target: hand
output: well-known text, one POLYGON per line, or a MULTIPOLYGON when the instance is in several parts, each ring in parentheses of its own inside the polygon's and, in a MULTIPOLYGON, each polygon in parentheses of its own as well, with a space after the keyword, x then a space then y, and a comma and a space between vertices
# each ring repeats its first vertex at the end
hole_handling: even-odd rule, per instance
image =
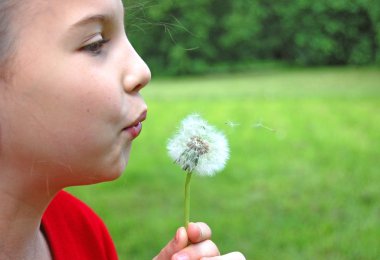
POLYGON ((176 233, 175 237, 169 242, 153 260, 245 260, 245 257, 239 252, 234 252, 227 254, 221 256, 219 251, 216 245, 210 240, 211 236, 211 230, 208 225, 204 223, 199 222, 197 223, 190 223, 187 230, 183 227, 179 228, 176 233))

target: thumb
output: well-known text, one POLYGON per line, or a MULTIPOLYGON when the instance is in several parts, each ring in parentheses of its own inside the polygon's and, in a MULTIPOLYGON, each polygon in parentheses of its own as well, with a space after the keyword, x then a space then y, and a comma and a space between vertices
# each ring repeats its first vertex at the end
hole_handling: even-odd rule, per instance
POLYGON ((175 236, 160 252, 153 260, 170 260, 172 256, 173 255, 184 248, 188 245, 188 237, 186 231, 184 227, 180 227, 177 231, 175 236))

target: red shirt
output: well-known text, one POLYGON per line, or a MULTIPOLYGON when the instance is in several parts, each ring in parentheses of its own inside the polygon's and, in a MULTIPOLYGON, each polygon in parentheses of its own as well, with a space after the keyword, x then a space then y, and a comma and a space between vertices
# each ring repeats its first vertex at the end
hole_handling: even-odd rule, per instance
POLYGON ((46 237, 54 260, 85 260, 89 259, 94 260, 116 260, 118 259, 115 247, 108 231, 106 227, 102 221, 89 207, 79 200, 66 192, 60 191, 52 201, 43 215, 41 227, 46 237))

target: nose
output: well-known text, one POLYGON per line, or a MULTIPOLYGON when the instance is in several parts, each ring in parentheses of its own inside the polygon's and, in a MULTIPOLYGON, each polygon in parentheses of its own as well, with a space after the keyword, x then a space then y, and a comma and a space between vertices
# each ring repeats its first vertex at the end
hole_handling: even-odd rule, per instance
POLYGON ((151 73, 149 68, 147 65, 137 53, 134 49, 130 43, 128 43, 129 50, 124 62, 125 66, 122 80, 123 87, 125 92, 137 92, 147 85, 151 79, 151 73))

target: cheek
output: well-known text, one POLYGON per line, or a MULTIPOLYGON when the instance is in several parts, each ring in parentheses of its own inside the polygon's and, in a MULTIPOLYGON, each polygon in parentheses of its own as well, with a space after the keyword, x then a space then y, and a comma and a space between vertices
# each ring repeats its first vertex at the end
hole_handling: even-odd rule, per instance
POLYGON ((115 77, 111 72, 107 73, 96 71, 90 73, 86 71, 90 69, 83 66, 78 67, 85 67, 77 72, 64 69, 54 77, 40 85, 42 94, 38 96, 41 106, 46 106, 42 109, 51 109, 51 112, 56 114, 55 117, 59 119, 57 124, 70 124, 80 126, 86 125, 88 129, 92 124, 98 124, 100 120, 110 124, 116 124, 119 120, 122 103, 122 97, 120 88, 114 79, 115 77))
POLYGON ((66 156, 67 161, 79 168, 78 172, 95 176, 100 180, 111 179, 119 176, 127 164, 129 158, 130 142, 121 136, 122 122, 126 119, 122 117, 122 98, 117 88, 108 83, 103 84, 98 80, 92 82, 91 86, 81 81, 77 81, 74 88, 80 87, 80 91, 72 92, 76 95, 68 95, 62 96, 60 102, 55 104, 55 111, 56 115, 52 127, 56 126, 57 135, 59 138, 55 140, 63 149, 60 151, 66 156))
POLYGON ((54 117, 51 121, 51 127, 55 128, 64 143, 73 147, 70 151, 71 154, 73 150, 79 150, 79 154, 88 155, 95 158, 104 156, 103 153, 108 153, 114 149, 121 145, 122 141, 119 137, 120 132, 121 110, 121 100, 117 93, 110 91, 102 86, 94 84, 91 90, 87 91, 77 91, 76 95, 63 97, 58 103, 52 104, 55 108, 54 117))
POLYGON ((58 78, 40 81, 19 96, 13 110, 12 123, 10 130, 13 134, 12 141, 18 151, 18 156, 25 160, 58 161, 70 166, 73 170, 82 174, 91 174, 106 178, 116 177, 122 171, 128 160, 130 143, 120 137, 121 123, 124 119, 121 114, 122 108, 122 96, 116 84, 110 84, 111 80, 87 77, 76 78, 72 77, 68 80, 58 78))

